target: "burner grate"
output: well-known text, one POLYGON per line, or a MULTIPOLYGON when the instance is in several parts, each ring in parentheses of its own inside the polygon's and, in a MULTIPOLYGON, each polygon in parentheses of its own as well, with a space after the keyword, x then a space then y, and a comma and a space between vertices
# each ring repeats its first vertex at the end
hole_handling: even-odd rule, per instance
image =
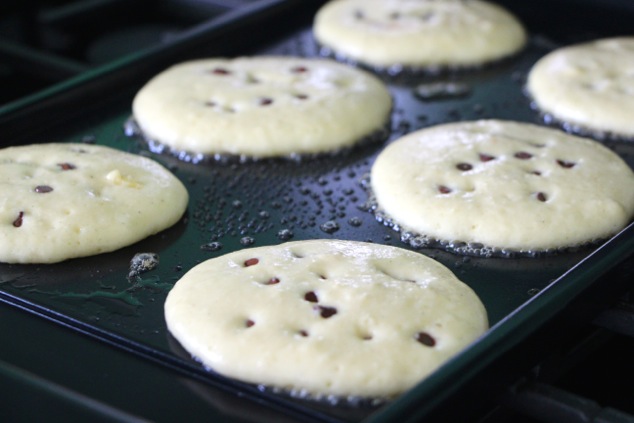
POLYGON ((0 6, 0 83, 6 88, 0 96, 0 105, 41 90, 51 85, 80 74, 100 65, 106 64, 138 51, 165 43, 183 31, 221 15, 225 12, 244 5, 255 0, 145 0, 132 2, 127 0, 41 0, 22 2, 7 2, 0 6))
POLYGON ((587 333, 572 344, 553 351, 549 357, 533 369, 532 375, 518 382, 501 397, 500 406, 484 418, 480 423, 501 423, 505 422, 526 423, 590 423, 634 423, 634 364, 631 359, 634 355, 634 303, 629 293, 613 306, 600 312, 587 329, 587 333))

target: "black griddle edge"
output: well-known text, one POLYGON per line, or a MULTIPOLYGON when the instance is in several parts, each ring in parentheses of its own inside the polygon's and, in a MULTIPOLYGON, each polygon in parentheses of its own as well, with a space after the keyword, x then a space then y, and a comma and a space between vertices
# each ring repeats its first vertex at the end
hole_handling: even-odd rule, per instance
MULTIPOLYGON (((630 224, 627 228, 555 281, 524 305, 493 327, 487 337, 474 344, 469 351, 469 358, 461 355, 451 361, 450 371, 430 376, 431 386, 444 388, 438 392, 430 392, 427 384, 420 385, 370 417, 367 422, 390 421, 469 421, 489 409, 510 385, 532 368, 547 351, 575 334, 582 325, 592 320, 601 309, 610 304, 632 286, 634 256, 634 225, 630 224), (565 278, 567 283, 558 283, 565 278)), ((45 91, 0 108, 0 125, 3 135, 2 144, 10 145, 28 142, 32 134, 41 131, 41 127, 52 127, 76 116, 74 105, 109 102, 130 94, 129 90, 147 79, 169 63, 186 58, 187 51, 198 44, 216 42, 216 52, 220 55, 227 49, 246 45, 260 32, 269 34, 279 28, 288 31, 288 16, 298 2, 277 0, 259 2, 250 7, 233 12, 189 32, 167 46, 142 52, 138 55, 89 72, 45 91), (231 38, 231 45, 224 44, 223 34, 242 30, 245 38, 231 38), (107 99, 103 97, 104 87, 109 87, 107 99)), ((39 318, 33 325, 51 328, 60 336, 83 344, 87 338, 100 340, 96 349, 118 355, 120 351, 130 352, 123 360, 133 361, 135 366, 151 365, 153 372, 169 371, 171 376, 197 377, 168 358, 142 345, 112 334, 6 293, 0 291, 0 314, 13 314, 16 309, 39 318)), ((289 409, 286 403, 279 406, 267 400, 266 405, 302 421, 340 421, 318 413, 305 414, 300 410, 289 409)), ((21 374, 19 370, 0 362, 5 376, 21 374)), ((303 1, 302 13, 310 13, 320 3, 303 1)), ((249 396, 247 392, 242 396, 257 404, 262 403, 262 398, 249 396)), ((142 380, 131 380, 137 388, 144 385, 142 380)), ((239 383, 231 389, 239 389, 239 383)))
MULTIPOLYGON (((429 392, 426 384, 420 385, 366 419, 365 423, 384 422, 439 422, 456 421, 473 422, 493 409, 515 384, 522 380, 542 359, 559 346, 578 338, 582 330, 624 293, 631 289, 634 278, 634 224, 630 224, 610 242, 597 250, 491 329, 487 338, 477 341, 470 349, 471 358, 467 361, 462 354, 447 365, 451 370, 440 378, 435 373, 428 378, 437 392, 429 392), (560 279, 566 279, 567 283, 561 284, 560 279)), ((46 321, 59 325, 115 348, 131 353, 142 361, 124 355, 124 360, 134 361, 133 367, 147 367, 150 362, 159 365, 148 372, 174 372, 171 377, 192 378, 195 384, 198 376, 171 359, 169 355, 157 355, 156 351, 122 337, 118 337, 52 311, 24 301, 0 291, 0 302, 44 319, 36 324, 43 326, 46 321)), ((241 390, 245 409, 259 405, 265 406, 268 412, 280 412, 279 419, 292 416, 300 421, 331 422, 340 421, 313 411, 307 416, 301 408, 294 410, 286 403, 275 404, 253 395, 238 382, 232 384, 218 383, 216 388, 232 391, 241 390)), ((114 421, 136 421, 122 411, 97 401, 86 403, 87 397, 65 388, 56 391, 53 401, 79 401, 77 413, 81 414, 94 406, 100 418, 115 416, 114 421)), ((32 383, 37 387, 50 387, 52 382, 41 379, 0 361, 0 382, 13 372, 24 383, 32 383)), ((95 356, 102 362, 110 355, 118 353, 87 343, 85 338, 71 341, 85 343, 80 354, 84 355, 86 347, 96 348, 95 356)), ((16 328, 7 328, 5 319, 1 319, 0 333, 10 330, 15 334, 16 328)), ((147 389, 141 379, 129 380, 139 389, 147 389)), ((152 404, 145 404, 145 411, 151 409, 152 404)), ((68 333, 64 333, 63 338, 74 338, 68 333)), ((24 323, 17 319, 18 330, 24 323)), ((0 307, 0 316, 7 312, 0 307)), ((211 380, 205 379, 202 383, 208 384, 211 380)), ((165 389, 174 388, 167 383, 165 389)), ((239 421, 222 419, 213 421, 239 421)), ((121 389, 118 381, 115 389, 121 389)), ((68 346, 68 340, 61 345, 68 346)), ((184 411, 188 405, 182 404, 184 411)))
POLYGON ((104 97, 104 93, 117 98, 129 91, 129 87, 134 87, 148 80, 158 72, 173 63, 190 58, 191 52, 202 46, 207 50, 212 49, 214 55, 221 56, 229 52, 247 48, 262 36, 269 38, 287 31, 294 21, 301 22, 303 14, 314 11, 320 2, 315 0, 258 0, 246 6, 225 13, 216 18, 178 34, 162 45, 146 49, 103 66, 95 68, 36 93, 7 104, 0 107, 0 126, 3 136, 0 145, 10 145, 22 142, 42 127, 72 119, 85 111, 92 103, 96 106, 113 99, 104 97), (297 14, 289 17, 288 13, 298 9, 297 3, 303 3, 304 8, 297 14), (76 104, 82 104, 83 108, 77 108, 76 104))
POLYGON ((501 397, 532 372, 537 364, 560 346, 568 344, 579 338, 597 316, 617 302, 618 298, 634 288, 634 224, 631 224, 613 239, 617 243, 608 243, 589 256, 552 283, 524 305, 491 328, 495 336, 480 340, 469 349, 477 358, 472 361, 470 366, 462 366, 458 362, 464 357, 458 356, 452 366, 452 375, 440 379, 435 375, 430 375, 429 380, 438 379, 437 394, 426 391, 424 386, 413 389, 394 402, 393 406, 380 411, 366 422, 404 421, 417 422, 477 421, 473 417, 484 416, 501 401, 501 397), (606 263, 615 263, 611 266, 604 267, 606 263))

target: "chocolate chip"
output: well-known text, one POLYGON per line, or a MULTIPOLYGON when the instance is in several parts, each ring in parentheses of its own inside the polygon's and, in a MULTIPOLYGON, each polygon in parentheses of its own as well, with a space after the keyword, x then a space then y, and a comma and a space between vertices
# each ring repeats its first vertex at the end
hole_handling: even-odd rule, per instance
POLYGON ((39 193, 48 193, 54 190, 53 189, 53 188, 49 186, 45 185, 39 185, 34 188, 34 192, 39 193))
POLYGON ((561 167, 568 169, 573 167, 577 164, 574 162, 566 161, 558 159, 557 162, 561 167))
POLYGON ((271 277, 266 283, 266 285, 271 285, 278 284, 280 281, 280 279, 276 277, 271 277))
POLYGON ((18 217, 12 223, 14 227, 20 227, 22 226, 24 213, 25 212, 21 211, 18 213, 18 217))
POLYGON ((533 155, 527 152, 522 151, 514 154, 514 157, 519 159, 524 160, 530 159, 534 156, 533 155))
POLYGON ((249 319, 247 319, 245 323, 245 325, 247 328, 251 327, 255 325, 255 322, 253 320, 249 319))
POLYGON ((268 97, 264 97, 259 99, 259 105, 263 106, 267 106, 273 103, 273 99, 268 97))
POLYGON ((537 176, 541 176, 542 174, 543 173, 537 170, 534 170, 530 172, 530 174, 537 175, 537 176))
POLYGON ((435 346, 436 342, 436 341, 432 336, 425 332, 418 332, 415 337, 416 340, 420 343, 427 346, 431 347, 435 346))
POLYGON ((301 330, 297 332, 299 333, 298 334, 303 337, 306 337, 310 334, 305 330, 301 330))
POLYGON ((259 263, 259 259, 255 258, 250 258, 244 262, 244 266, 247 267, 251 266, 256 265, 259 263))
POLYGON ((308 71, 308 68, 304 66, 296 66, 291 69, 292 74, 293 73, 304 73, 308 71))
POLYGON ((495 156, 489 155, 490 154, 480 153, 479 155, 479 159, 483 162, 487 162, 495 159, 495 156))
POLYGON ((538 192, 536 195, 537 200, 541 201, 542 202, 546 202, 547 200, 547 196, 546 194, 542 192, 538 192))
POLYGON ((458 163, 456 166, 456 168, 462 171, 468 171, 473 169, 473 167, 471 164, 467 163, 458 163))
POLYGON ((331 317, 337 313, 337 309, 333 307, 325 306, 316 306, 315 309, 319 311, 322 318, 327 318, 331 317))
POLYGON ((304 299, 309 302, 317 303, 318 302, 318 298, 315 292, 311 291, 309 291, 304 295, 304 299))
POLYGON ((211 71, 212 74, 217 75, 228 75, 232 72, 225 68, 222 68, 218 67, 220 68, 215 68, 212 70, 211 71))
POLYGON ((305 94, 296 94, 294 97, 301 100, 305 100, 309 98, 309 96, 305 94))
POLYGON ((438 188, 438 192, 442 194, 448 194, 452 192, 452 190, 448 187, 443 185, 439 185, 438 188))
POLYGON ((76 166, 70 163, 58 163, 57 165, 63 170, 71 170, 76 169, 76 166))

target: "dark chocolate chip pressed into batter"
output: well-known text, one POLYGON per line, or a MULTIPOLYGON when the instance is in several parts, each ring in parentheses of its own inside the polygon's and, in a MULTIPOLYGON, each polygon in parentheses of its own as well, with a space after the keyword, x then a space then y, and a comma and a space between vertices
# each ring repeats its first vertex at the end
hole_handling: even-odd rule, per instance
POLYGON ((329 318, 333 316, 337 313, 337 309, 335 307, 325 306, 320 306, 320 305, 315 307, 315 309, 319 311, 321 317, 324 318, 329 318))
POLYGON ((315 292, 314 291, 310 291, 306 293, 305 292, 304 298, 306 301, 316 303, 318 302, 318 298, 315 292))
POLYGON ((214 74, 215 75, 228 75, 232 72, 225 68, 218 67, 211 70, 210 73, 214 74))
POLYGON ((532 158, 534 156, 530 153, 522 151, 521 151, 514 154, 514 157, 519 159, 522 160, 527 160, 532 158))
POLYGON ((274 285, 279 283, 280 281, 280 279, 276 277, 271 277, 266 283, 266 285, 274 285))
POLYGON ((249 258, 251 259, 247 259, 244 263, 245 268, 246 267, 250 267, 251 266, 256 265, 259 263, 259 259, 255 258, 249 258))
POLYGON ((48 193, 53 191, 53 188, 47 185, 39 185, 34 188, 34 192, 39 193, 48 193))
POLYGON ((56 164, 63 170, 65 171, 67 170, 71 170, 76 169, 76 166, 70 163, 60 163, 56 164))
POLYGON ((480 161, 485 162, 491 161, 495 159, 495 156, 490 155, 485 153, 479 153, 479 157, 480 161))
POLYGON ((304 66, 295 66, 297 67, 293 67, 291 70, 292 73, 304 73, 308 72, 308 68, 304 66))
POLYGON ((567 161, 559 159, 558 158, 557 162, 560 166, 564 168, 569 169, 575 166, 576 164, 575 162, 567 161))
POLYGON ((21 227, 23 222, 24 213, 23 211, 19 211, 18 216, 12 223, 14 227, 21 227))
POLYGON ((418 332, 415 337, 416 340, 420 343, 426 346, 431 347, 435 346, 436 342, 436 340, 429 334, 425 332, 418 332))
POLYGON ((452 190, 448 187, 443 185, 439 185, 438 188, 438 192, 442 194, 448 194, 452 192, 452 190))

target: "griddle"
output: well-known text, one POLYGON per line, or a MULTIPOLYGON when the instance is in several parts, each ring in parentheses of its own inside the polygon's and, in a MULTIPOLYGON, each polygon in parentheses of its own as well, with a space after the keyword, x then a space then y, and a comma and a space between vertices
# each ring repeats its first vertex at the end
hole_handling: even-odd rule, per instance
MULTIPOLYGON (((183 377, 174 384, 217 408, 229 408, 228 421, 262 421, 268 412, 288 416, 289 421, 355 422, 364 421, 413 421, 481 410, 486 401, 482 392, 496 393, 518 370, 528 368, 550 340, 560 339, 593 314, 586 312, 612 302, 631 285, 634 244, 633 223, 609 240, 561 254, 514 258, 465 256, 433 248, 415 248, 401 240, 399 233, 378 222, 368 208, 368 195, 362 183, 380 150, 403 134, 439 123, 488 118, 509 119, 546 125, 524 92, 525 76, 534 62, 556 47, 597 38, 627 34, 634 12, 634 4, 616 1, 499 2, 518 15, 530 32, 530 44, 518 55, 479 69, 427 74, 382 75, 396 101, 388 141, 364 145, 340 155, 301 160, 263 160, 252 163, 218 162, 190 163, 173 156, 151 153, 142 138, 127 135, 124 128, 130 117, 132 97, 149 78, 176 62, 204 57, 281 54, 313 57, 321 54, 311 32, 312 17, 324 1, 261 0, 183 32, 167 44, 143 50, 0 108, 0 132, 3 146, 45 142, 89 142, 151 157, 169 168, 187 187, 191 196, 187 212, 175 226, 138 243, 114 252, 50 265, 0 264, 0 301, 12 308, 79 333, 90 345, 107 346, 106 355, 122 353, 141 374, 159 374, 166 369, 183 377), (163 316, 163 302, 171 287, 186 271, 202 261, 243 248, 316 238, 368 241, 411 249, 439 260, 476 291, 487 308, 492 328, 480 339, 410 391, 387 403, 303 400, 223 377, 206 369, 192 359, 167 332, 163 316), (424 99, 414 94, 418 86, 437 82, 465 84, 468 94, 424 99), (160 262, 157 268, 130 278, 130 262, 136 253, 157 253, 160 262), (531 341, 534 354, 521 354, 525 362, 511 364, 514 351, 531 341), (259 415, 235 417, 235 410, 259 408, 259 415), (462 397, 465 407, 446 407, 462 397), (539 336, 546 345, 533 342, 539 336)), ((601 140, 634 167, 634 142, 628 140, 601 140)))

